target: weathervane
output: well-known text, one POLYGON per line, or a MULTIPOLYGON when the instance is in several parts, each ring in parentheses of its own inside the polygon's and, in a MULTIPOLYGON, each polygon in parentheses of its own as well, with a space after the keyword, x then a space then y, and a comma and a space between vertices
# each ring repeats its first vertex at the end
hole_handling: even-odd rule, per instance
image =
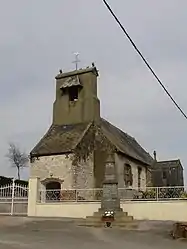
POLYGON ((79 57, 79 53, 78 52, 74 53, 75 57, 75 61, 72 62, 75 63, 76 69, 77 71, 78 69, 78 64, 80 61, 78 57, 79 57))

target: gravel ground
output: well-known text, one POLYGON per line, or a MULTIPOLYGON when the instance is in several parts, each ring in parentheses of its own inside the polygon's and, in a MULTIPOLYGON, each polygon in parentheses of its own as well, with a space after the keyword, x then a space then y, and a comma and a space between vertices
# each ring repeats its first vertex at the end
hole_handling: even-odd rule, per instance
POLYGON ((141 222, 138 231, 128 231, 120 229, 109 228, 107 229, 78 227, 75 222, 68 219, 35 219, 23 217, 6 217, 0 216, 0 249, 33 249, 37 248, 44 249, 57 249, 61 248, 66 249, 75 249, 73 248, 90 249, 110 249, 114 248, 142 249, 180 249, 187 248, 187 244, 186 241, 180 240, 175 241, 170 238, 169 233, 172 227, 172 222, 155 222, 147 221, 141 222))

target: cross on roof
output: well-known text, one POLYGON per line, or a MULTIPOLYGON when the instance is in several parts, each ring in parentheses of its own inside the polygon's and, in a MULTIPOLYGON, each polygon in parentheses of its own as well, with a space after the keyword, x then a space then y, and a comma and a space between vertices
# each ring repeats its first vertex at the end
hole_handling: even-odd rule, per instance
POLYGON ((75 61, 72 62, 75 63, 76 69, 77 71, 78 69, 78 64, 80 61, 78 57, 79 57, 79 53, 78 52, 74 53, 75 57, 75 61))

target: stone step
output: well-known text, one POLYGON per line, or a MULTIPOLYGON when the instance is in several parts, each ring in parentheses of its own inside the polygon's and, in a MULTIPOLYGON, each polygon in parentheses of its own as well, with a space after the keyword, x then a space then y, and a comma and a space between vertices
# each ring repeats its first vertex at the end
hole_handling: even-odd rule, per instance
MULTIPOLYGON (((121 217, 128 216, 128 213, 126 212, 119 212, 121 211, 115 213, 115 217, 121 217)), ((102 217, 103 213, 104 212, 98 211, 100 212, 94 212, 93 216, 96 217, 102 217)))
POLYGON ((87 216, 86 219, 86 221, 91 222, 104 222, 102 221, 101 221, 101 217, 87 216))
POLYGON ((115 221, 118 222, 126 222, 133 221, 134 220, 133 216, 126 216, 122 217, 115 217, 115 221))
POLYGON ((123 217, 128 216, 128 212, 116 212, 115 215, 115 217, 123 217))

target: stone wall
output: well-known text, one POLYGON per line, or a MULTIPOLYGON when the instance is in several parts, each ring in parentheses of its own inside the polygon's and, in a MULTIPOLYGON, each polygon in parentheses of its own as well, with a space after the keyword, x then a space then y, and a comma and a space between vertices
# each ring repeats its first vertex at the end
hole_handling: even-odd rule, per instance
POLYGON ((68 155, 45 156, 39 157, 40 158, 34 160, 31 164, 30 171, 30 177, 35 177, 40 178, 40 182, 46 179, 47 178, 58 178, 63 181, 62 185, 62 189, 86 188, 92 188, 93 186, 93 178, 92 180, 93 174, 93 158, 92 154, 85 160, 86 161, 82 160, 75 165, 72 162, 74 157, 73 153, 68 155))
POLYGON ((130 187, 137 188, 138 188, 138 167, 140 167, 142 168, 141 177, 141 186, 142 188, 146 187, 146 167, 133 161, 132 161, 124 156, 117 154, 115 154, 115 162, 117 167, 118 183, 119 188, 123 188, 125 187, 124 176, 124 166, 125 164, 129 164, 131 167, 133 178, 133 185, 130 187))
MULTIPOLYGON (((137 201, 135 202, 121 202, 121 208, 130 215, 134 217, 135 220, 148 220, 169 221, 167 220, 174 221, 187 221, 187 211, 186 213, 187 206, 187 202, 183 201, 159 202, 153 202, 143 201, 139 202, 137 201)), ((92 216, 94 212, 97 212, 100 207, 100 202, 74 202, 70 203, 66 202, 67 203, 47 204, 37 204, 33 209, 33 213, 31 209, 27 216, 50 217, 57 217, 86 218, 86 216, 92 216)))
POLYGON ((94 174, 93 153, 90 153, 89 157, 84 161, 85 160, 78 161, 76 165, 72 164, 72 168, 73 182, 72 187, 75 188, 83 189, 88 188, 94 188, 94 174))
POLYGON ((70 156, 62 155, 59 155, 55 156, 44 156, 34 160, 31 164, 30 171, 30 177, 36 177, 40 178, 40 182, 52 176, 54 178, 59 178, 59 179, 64 181, 63 184, 63 188, 72 188, 72 165, 70 156))
POLYGON ((146 182, 147 187, 152 187, 153 185, 152 176, 152 172, 150 168, 148 170, 147 168, 146 177, 146 181, 147 183, 146 182))

